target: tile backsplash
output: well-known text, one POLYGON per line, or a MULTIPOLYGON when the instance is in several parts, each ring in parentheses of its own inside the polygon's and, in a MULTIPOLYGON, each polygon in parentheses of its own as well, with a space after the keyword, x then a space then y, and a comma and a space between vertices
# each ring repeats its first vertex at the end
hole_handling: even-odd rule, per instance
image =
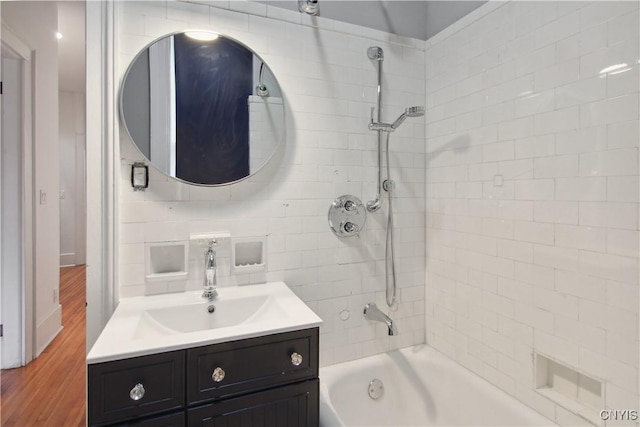
POLYGON ((392 174, 397 186, 394 203, 396 230, 396 258, 400 303, 394 315, 401 335, 388 337, 385 325, 364 321, 362 312, 365 303, 373 301, 384 307, 384 213, 368 214, 367 224, 359 238, 340 240, 330 231, 327 221, 328 206, 340 195, 353 194, 365 202, 375 196, 377 142, 375 133, 366 129, 376 97, 376 65, 366 57, 366 48, 375 44, 385 48, 385 119, 390 120, 411 105, 423 105, 425 97, 424 66, 424 42, 321 18, 315 18, 261 4, 245 2, 222 2, 213 6, 173 1, 117 2, 117 69, 121 77, 137 52, 157 37, 176 31, 192 28, 210 29, 232 37, 249 46, 267 62, 283 90, 286 115, 286 140, 268 166, 246 181, 230 186, 210 188, 187 185, 168 179, 151 167, 149 188, 144 192, 132 192, 129 180, 131 162, 141 159, 125 132, 120 133, 121 164, 119 226, 119 297, 202 288, 204 248, 190 244, 188 282, 144 284, 144 242, 187 240, 190 233, 229 231, 232 237, 267 237, 267 270, 243 274, 231 274, 229 241, 218 246, 219 286, 283 280, 325 321, 321 329, 321 365, 325 365, 424 342, 425 192, 424 118, 408 120, 391 138, 392 174))
POLYGON ((578 413, 534 391, 534 353, 603 383, 606 409, 637 408, 639 352, 638 309, 638 231, 639 25, 638 2, 498 2, 483 6, 426 43, 427 118, 426 199, 427 219, 426 342, 563 426, 602 422, 597 411, 578 413))

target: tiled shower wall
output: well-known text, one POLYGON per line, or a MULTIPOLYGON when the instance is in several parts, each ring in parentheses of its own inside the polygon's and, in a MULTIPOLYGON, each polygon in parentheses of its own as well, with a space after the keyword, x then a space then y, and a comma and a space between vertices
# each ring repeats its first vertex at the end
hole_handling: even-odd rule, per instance
POLYGON ((534 391, 534 352, 604 383, 605 406, 614 409, 638 409, 638 172, 639 84, 638 2, 519 2, 488 3, 429 41, 426 46, 427 114, 426 207, 427 211, 426 318, 427 342, 507 392, 561 424, 585 424, 583 419, 534 391))
POLYGON ((362 306, 372 300, 384 307, 384 237, 382 212, 370 214, 361 237, 341 240, 334 236, 327 224, 327 211, 335 197, 351 193, 366 202, 375 195, 376 165, 376 134, 367 130, 371 107, 375 105, 376 65, 366 57, 367 46, 380 45, 385 51, 385 116, 389 121, 410 105, 422 105, 425 98, 424 63, 424 42, 410 39, 249 2, 216 2, 216 7, 180 2, 116 2, 117 74, 121 78, 134 55, 148 43, 164 34, 190 28, 212 29, 235 38, 255 50, 271 68, 283 89, 286 112, 286 142, 267 167, 249 180, 231 186, 208 188, 185 185, 164 177, 151 168, 151 182, 146 192, 132 192, 129 180, 131 162, 141 159, 124 132, 120 132, 121 165, 119 227, 119 297, 201 288, 204 249, 190 245, 189 282, 156 285, 145 284, 144 242, 187 240, 190 233, 229 231, 232 237, 268 237, 267 269, 262 273, 230 274, 228 240, 218 249, 220 286, 283 280, 325 321, 321 329, 321 364, 325 365, 424 342, 424 267, 425 263, 424 170, 424 118, 408 120, 392 137, 392 168, 397 187, 395 204, 397 262, 400 303, 394 315, 401 335, 388 338, 386 327, 363 320, 362 306))

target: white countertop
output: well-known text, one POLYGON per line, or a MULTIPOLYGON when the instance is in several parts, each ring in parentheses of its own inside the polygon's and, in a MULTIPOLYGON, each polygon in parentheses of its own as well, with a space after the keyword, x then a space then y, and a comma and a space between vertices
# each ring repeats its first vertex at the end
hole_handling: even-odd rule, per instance
POLYGON ((200 346, 316 327, 322 325, 322 320, 282 282, 272 282, 264 284, 217 288, 219 295, 211 304, 201 296, 203 291, 197 291, 122 299, 87 356, 87 363, 92 364, 200 346), (197 329, 202 322, 207 322, 216 315, 223 321, 220 327, 184 332, 179 331, 192 328, 197 329), (245 301, 257 310, 244 316, 240 312, 245 301), (216 305, 216 310, 212 315, 205 312, 210 304, 216 305), (224 326, 225 321, 233 325, 224 326), (174 321, 177 328, 172 330, 174 321))

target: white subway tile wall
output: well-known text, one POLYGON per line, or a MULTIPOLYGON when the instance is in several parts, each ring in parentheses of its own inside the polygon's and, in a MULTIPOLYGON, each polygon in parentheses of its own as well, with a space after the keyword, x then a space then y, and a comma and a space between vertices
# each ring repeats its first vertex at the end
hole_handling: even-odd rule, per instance
MULTIPOLYGON (((426 42, 426 228, 426 342, 562 425, 588 424, 586 420, 534 391, 534 351, 603 382, 606 409, 638 409, 639 356, 638 227, 639 32, 640 20, 637 1, 577 2, 520 2, 488 3, 426 42)), ((615 424, 638 425, 634 420, 615 424)))
MULTIPOLYGON (((150 186, 145 192, 133 192, 129 182, 130 162, 141 159, 123 131, 121 135, 119 290, 120 297, 202 288, 204 248, 190 245, 189 282, 148 286, 144 280, 144 242, 188 239, 189 233, 227 230, 235 237, 267 236, 267 271, 248 274, 230 274, 230 250, 227 242, 218 249, 219 286, 283 280, 325 321, 321 329, 321 366, 424 342, 425 226, 425 118, 410 118, 391 136, 391 173, 398 186, 394 197, 399 305, 391 314, 401 334, 388 338, 386 326, 363 320, 363 305, 373 300, 384 308, 384 211, 370 215, 359 239, 339 240, 328 228, 326 215, 332 200, 343 194, 353 194, 365 202, 375 196, 377 135, 366 128, 376 99, 376 64, 367 58, 366 49, 375 44, 385 50, 384 118, 391 121, 408 106, 425 104, 424 42, 325 19, 305 16, 275 7, 242 1, 220 2, 210 5, 171 1, 117 2, 117 68, 121 77, 135 54, 147 44, 166 33, 193 28, 210 29, 235 38, 255 50, 272 69, 284 92, 286 115, 286 142, 273 161, 253 178, 229 187, 207 188, 186 185, 166 178, 151 167, 150 186)), ((479 195, 479 187, 458 190, 463 194, 479 195)))

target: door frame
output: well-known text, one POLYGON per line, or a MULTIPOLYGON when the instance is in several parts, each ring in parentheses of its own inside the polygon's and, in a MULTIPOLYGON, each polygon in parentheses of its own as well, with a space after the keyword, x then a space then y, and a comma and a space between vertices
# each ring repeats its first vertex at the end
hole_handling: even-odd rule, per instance
POLYGON ((91 237, 86 246, 87 335, 86 343, 88 352, 111 316, 117 304, 118 297, 116 284, 118 275, 117 253, 118 239, 118 181, 120 172, 119 148, 116 136, 118 132, 117 105, 117 89, 115 49, 116 42, 115 29, 115 10, 118 2, 104 1, 87 1, 86 6, 86 140, 93 142, 86 145, 86 158, 87 172, 91 167, 91 173, 86 174, 86 200, 87 212, 86 235, 91 237))
POLYGON ((21 267, 20 300, 21 310, 20 319, 12 319, 20 326, 21 348, 21 366, 25 365, 34 359, 35 342, 35 315, 34 298, 35 266, 34 252, 35 232, 34 210, 35 206, 34 167, 33 114, 32 110, 33 102, 33 50, 11 31, 6 24, 2 22, 0 35, 3 45, 12 51, 22 62, 22 97, 21 146, 21 159, 20 166, 22 203, 21 210, 22 223, 21 238, 21 267))

